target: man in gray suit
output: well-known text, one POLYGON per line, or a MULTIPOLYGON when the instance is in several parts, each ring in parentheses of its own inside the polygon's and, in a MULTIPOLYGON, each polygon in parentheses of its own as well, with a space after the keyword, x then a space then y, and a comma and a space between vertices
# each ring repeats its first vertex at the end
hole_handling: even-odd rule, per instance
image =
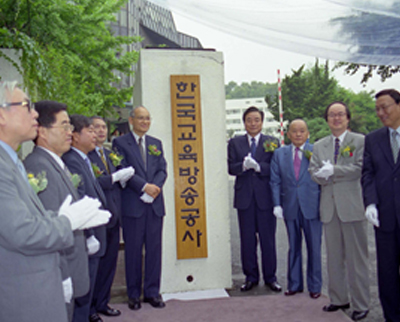
MULTIPOLYGON (((53 101, 40 101, 35 104, 35 108, 39 115, 38 120, 39 126, 38 131, 38 135, 35 141, 36 145, 33 152, 23 161, 27 171, 37 176, 44 171, 48 182, 46 189, 38 193, 38 196, 47 210, 57 211, 67 196, 72 195, 74 201, 79 200, 79 195, 71 179, 71 175, 60 157, 70 149, 72 133, 72 128, 67 111, 67 105, 53 101)), ((84 296, 89 290, 88 255, 86 249, 86 239, 82 230, 76 230, 74 233, 74 246, 60 253, 61 255, 61 267, 64 290, 65 295, 71 295, 65 299, 66 301, 69 320, 72 321, 74 297, 84 296)))
POLYGON ((314 150, 310 163, 309 170, 313 180, 321 185, 320 218, 323 224, 326 242, 328 275, 329 279, 328 290, 331 304, 324 306, 323 311, 330 312, 350 308, 350 301, 348 291, 348 285, 353 308, 352 319, 356 321, 364 318, 368 315, 369 299, 369 279, 367 233, 367 222, 364 215, 364 208, 360 181, 364 147, 364 136, 347 130, 351 115, 347 106, 341 102, 333 102, 325 109, 325 118, 330 128, 332 134, 315 143, 314 150), (348 278, 346 280, 346 266, 348 278))
POLYGON ((97 201, 88 198, 71 205, 71 199, 67 198, 57 213, 46 211, 37 196, 29 185, 25 169, 16 152, 21 143, 35 138, 37 134, 37 114, 25 93, 20 89, 16 87, 16 82, 0 82, 0 202, 2 210, 0 214, 0 256, 1 260, 0 271, 0 322, 13 322, 50 321, 67 322, 67 315, 65 307, 61 276, 59 265, 59 251, 72 247, 74 240, 72 230, 85 227, 86 222, 92 222, 98 219, 104 223, 104 218, 109 218, 109 214, 105 217, 105 213, 98 210, 99 205, 97 201))

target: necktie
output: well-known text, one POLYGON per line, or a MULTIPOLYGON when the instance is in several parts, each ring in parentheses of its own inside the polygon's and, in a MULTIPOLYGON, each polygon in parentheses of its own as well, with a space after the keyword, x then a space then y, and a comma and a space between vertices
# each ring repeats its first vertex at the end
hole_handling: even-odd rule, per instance
POLYGON ((140 153, 144 164, 146 169, 146 158, 144 150, 142 143, 143 142, 143 138, 141 137, 140 136, 138 144, 140 153))
POLYGON ((94 171, 93 173, 93 168, 92 168, 90 160, 86 157, 85 160, 86 163, 89 169, 89 170, 91 173, 93 177, 94 178, 95 178, 94 171))
POLYGON ((106 169, 107 173, 110 173, 107 161, 106 160, 104 155, 103 148, 100 148, 99 151, 101 159, 106 169))
POLYGON ((339 156, 340 142, 339 138, 336 138, 335 141, 335 145, 334 158, 334 162, 336 165, 338 157, 339 156))
POLYGON ((68 168, 66 168, 68 167, 64 165, 64 169, 63 169, 69 179, 72 180, 72 176, 68 168))
POLYGON ((301 161, 299 155, 299 149, 300 148, 296 147, 295 151, 294 162, 293 160, 294 171, 296 179, 297 180, 299 179, 299 175, 300 171, 301 161))
POLYGON ((251 155, 254 159, 256 151, 256 147, 255 138, 253 138, 255 137, 251 138, 251 145, 250 147, 251 155))
POLYGON ((393 131, 392 134, 391 146, 394 160, 394 163, 398 162, 397 161, 398 156, 399 152, 399 145, 397 139, 397 135, 398 135, 397 131, 393 131))

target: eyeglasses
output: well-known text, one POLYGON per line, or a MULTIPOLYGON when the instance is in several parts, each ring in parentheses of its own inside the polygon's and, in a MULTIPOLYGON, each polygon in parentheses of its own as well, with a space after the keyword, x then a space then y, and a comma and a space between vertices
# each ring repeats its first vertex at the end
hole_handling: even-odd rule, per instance
POLYGON ((3 103, 0 107, 5 107, 16 106, 20 105, 24 107, 26 106, 28 110, 29 113, 30 111, 35 109, 34 104, 29 100, 25 100, 27 101, 21 102, 3 103))
POLYGON ((378 107, 376 107, 376 113, 378 113, 382 110, 384 112, 388 112, 388 111, 390 107, 391 106, 395 104, 396 103, 392 103, 384 106, 378 107))
POLYGON ((337 117, 342 118, 346 116, 347 114, 343 112, 338 112, 340 113, 329 113, 328 116, 330 118, 335 118, 337 117))
POLYGON ((70 124, 66 124, 64 125, 56 126, 52 126, 48 128, 61 128, 66 132, 71 131, 73 132, 75 128, 74 125, 70 124))

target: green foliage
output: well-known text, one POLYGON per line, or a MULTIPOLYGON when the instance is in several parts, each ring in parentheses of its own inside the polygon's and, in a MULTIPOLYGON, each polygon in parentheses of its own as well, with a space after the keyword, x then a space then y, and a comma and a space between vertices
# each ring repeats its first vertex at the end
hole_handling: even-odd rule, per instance
POLYGON ((225 87, 226 99, 254 98, 257 97, 264 97, 272 95, 276 95, 277 91, 277 85, 275 82, 274 84, 252 81, 251 83, 243 82, 240 86, 236 82, 230 81, 225 87))
POLYGON ((108 22, 115 20, 115 14, 127 0, 77 0, 73 1, 55 0, 22 0, 18 1, 10 0, 1 0, 0 13, 0 47, 20 50, 24 84, 28 89, 33 100, 44 99, 51 99, 61 101, 68 104, 70 113, 79 113, 88 115, 99 114, 103 115, 112 111, 112 107, 116 105, 123 106, 124 102, 129 101, 132 95, 133 88, 126 88, 119 90, 113 86, 119 84, 120 80, 115 72, 119 72, 125 75, 132 75, 132 65, 136 63, 138 58, 138 52, 126 52, 126 46, 141 39, 132 37, 113 37, 108 22))
MULTIPOLYGON (((352 117, 349 125, 352 131, 366 134, 375 129, 381 126, 375 114, 375 106, 373 98, 373 92, 365 92, 356 93, 340 86, 335 78, 331 75, 328 62, 324 65, 319 65, 318 60, 312 68, 306 69, 304 65, 297 70, 293 70, 291 75, 285 76, 282 82, 282 101, 284 113, 284 120, 292 121, 297 118, 302 118, 307 122, 310 133, 310 141, 313 142, 331 133, 323 117, 326 107, 331 103, 335 101, 342 101, 348 105, 352 115, 352 117)), ((279 115, 278 96, 268 96, 266 101, 275 119, 279 120, 279 115)))

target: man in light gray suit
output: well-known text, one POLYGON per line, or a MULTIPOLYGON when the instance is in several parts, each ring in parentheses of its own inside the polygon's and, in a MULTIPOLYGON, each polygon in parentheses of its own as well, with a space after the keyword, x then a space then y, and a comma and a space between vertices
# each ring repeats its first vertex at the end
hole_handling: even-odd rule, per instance
MULTIPOLYGON (((38 131, 38 135, 35 141, 36 145, 33 152, 23 161, 27 171, 37 176, 44 171, 48 182, 47 188, 37 194, 47 210, 57 211, 67 196, 72 195, 74 201, 81 199, 71 179, 71 176, 60 156, 70 149, 72 133, 72 128, 67 111, 67 105, 53 101, 40 101, 35 104, 35 108, 39 115, 38 120, 39 126, 38 131)), ((74 297, 84 296, 89 290, 88 255, 86 249, 86 238, 82 230, 76 230, 74 233, 74 246, 60 253, 61 255, 61 267, 65 298, 67 305, 68 318, 72 322, 74 297)))
POLYGON ((83 200, 71 205, 69 197, 57 213, 46 211, 29 184, 24 166, 18 158, 16 151, 21 143, 35 138, 37 134, 37 114, 25 93, 20 89, 16 87, 16 82, 0 82, 0 202, 1 206, 0 219, 1 223, 0 228, 0 322, 15 322, 48 321, 67 322, 67 315, 64 303, 61 275, 59 265, 59 251, 72 247, 74 240, 72 230, 85 227, 87 221, 92 223, 98 219, 103 223, 106 214, 98 211, 98 201, 90 199, 83 200))
POLYGON ((321 185, 320 218, 323 224, 326 244, 328 276, 329 280, 328 291, 331 303, 322 309, 327 312, 331 312, 350 307, 349 289, 353 308, 352 319, 356 321, 364 318, 368 315, 369 299, 369 279, 367 233, 367 222, 364 215, 364 208, 360 181, 364 147, 364 136, 347 130, 351 115, 347 106, 341 102, 333 102, 325 109, 325 118, 330 128, 332 134, 320 140, 314 144, 314 152, 310 162, 309 170, 313 180, 321 185))

